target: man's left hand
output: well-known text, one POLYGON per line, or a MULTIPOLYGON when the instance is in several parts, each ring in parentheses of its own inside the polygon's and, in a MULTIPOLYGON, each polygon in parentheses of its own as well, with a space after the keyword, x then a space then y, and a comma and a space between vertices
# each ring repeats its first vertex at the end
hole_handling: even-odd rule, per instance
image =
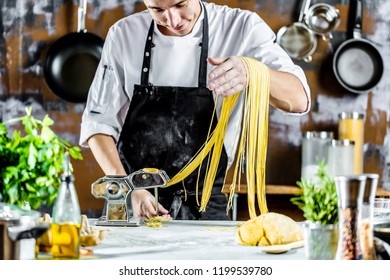
POLYGON ((225 97, 232 95, 242 90, 246 87, 247 83, 247 69, 244 64, 243 60, 236 56, 231 56, 233 57, 208 58, 208 62, 213 65, 217 67, 210 72, 208 76, 209 80, 208 88, 216 94, 225 97))

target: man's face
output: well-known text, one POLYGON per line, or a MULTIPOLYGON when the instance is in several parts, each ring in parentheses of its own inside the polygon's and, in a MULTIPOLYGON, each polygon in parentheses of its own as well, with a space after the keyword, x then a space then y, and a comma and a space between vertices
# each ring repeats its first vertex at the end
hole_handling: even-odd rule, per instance
POLYGON ((177 36, 183 36, 189 34, 192 30, 201 12, 201 8, 199 0, 143 0, 146 6, 149 10, 153 18, 157 24, 161 32, 166 35, 177 36))

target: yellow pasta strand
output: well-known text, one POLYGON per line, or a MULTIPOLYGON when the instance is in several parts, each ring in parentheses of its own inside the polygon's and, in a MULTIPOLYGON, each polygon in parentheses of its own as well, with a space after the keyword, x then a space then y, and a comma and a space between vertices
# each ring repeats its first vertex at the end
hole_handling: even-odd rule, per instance
POLYGON ((222 139, 224 138, 225 133, 230 113, 236 102, 238 95, 236 94, 224 99, 221 112, 221 116, 214 130, 200 149, 192 159, 168 182, 167 186, 170 186, 182 181, 194 171, 201 164, 204 159, 208 154, 216 143, 216 141, 220 143, 216 145, 220 145, 221 134, 223 134, 222 139))
MULTIPOLYGON (((267 150, 268 134, 268 117, 270 82, 270 76, 268 67, 256 60, 244 57, 240 57, 246 66, 249 74, 248 81, 248 87, 243 93, 245 94, 244 98, 241 133, 237 150, 237 160, 234 168, 233 179, 229 189, 230 193, 229 196, 228 211, 232 205, 232 200, 236 188, 240 183, 240 177, 241 171, 244 165, 246 166, 246 174, 248 193, 248 207, 250 218, 257 217, 256 210, 256 199, 261 214, 268 212, 265 191, 265 167, 267 150)), ((168 186, 173 185, 183 180, 201 165, 206 156, 212 151, 207 166, 202 193, 200 207, 200 211, 206 211, 206 207, 209 200, 217 171, 221 154, 223 148, 225 135, 230 115, 241 92, 235 94, 224 99, 219 120, 213 132, 209 134, 205 143, 189 162, 168 182, 168 186)))

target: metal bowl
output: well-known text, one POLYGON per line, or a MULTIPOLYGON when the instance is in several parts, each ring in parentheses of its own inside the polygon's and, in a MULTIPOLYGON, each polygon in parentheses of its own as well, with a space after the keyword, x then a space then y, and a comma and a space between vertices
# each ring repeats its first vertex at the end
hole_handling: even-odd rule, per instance
POLYGON ((277 43, 287 52, 290 57, 297 59, 302 59, 307 62, 310 62, 312 59, 312 55, 316 49, 317 45, 317 40, 313 32, 309 29, 302 23, 296 22, 288 26, 284 26, 278 31, 277 36, 277 43))
POLYGON ((331 37, 331 32, 338 27, 340 23, 340 19, 339 10, 333 6, 328 4, 322 3, 318 3, 310 7, 308 11, 305 15, 305 19, 304 20, 306 25, 315 33, 323 36, 327 35, 331 37))

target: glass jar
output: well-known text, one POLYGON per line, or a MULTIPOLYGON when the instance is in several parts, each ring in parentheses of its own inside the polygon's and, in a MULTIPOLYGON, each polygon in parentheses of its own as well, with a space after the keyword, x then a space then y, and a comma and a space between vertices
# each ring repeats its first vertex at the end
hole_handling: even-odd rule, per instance
POLYGON ((354 175, 354 142, 349 140, 332 140, 328 146, 328 170, 329 174, 333 176, 344 175, 354 175))
POLYGON ((354 260, 359 259, 359 252, 360 254, 359 244, 358 227, 360 219, 359 212, 362 208, 363 197, 366 181, 366 176, 362 175, 351 175, 349 176, 336 176, 334 177, 338 199, 339 234, 338 245, 336 259, 341 260, 354 260))
POLYGON ((326 164, 328 160, 328 146, 334 136, 333 132, 325 131, 309 131, 303 133, 302 138, 302 155, 301 176, 302 178, 309 179, 314 177, 318 170, 318 165, 324 160, 326 164))
POLYGON ((379 174, 364 174, 366 177, 366 183, 364 191, 361 215, 361 219, 359 223, 359 245, 361 252, 361 258, 365 260, 372 260, 376 259, 373 235, 373 227, 374 207, 375 197, 379 178, 379 174))
POLYGON ((339 114, 338 137, 341 140, 350 140, 355 142, 354 151, 354 174, 359 174, 363 173, 363 159, 364 129, 364 114, 356 112, 343 112, 339 114))

